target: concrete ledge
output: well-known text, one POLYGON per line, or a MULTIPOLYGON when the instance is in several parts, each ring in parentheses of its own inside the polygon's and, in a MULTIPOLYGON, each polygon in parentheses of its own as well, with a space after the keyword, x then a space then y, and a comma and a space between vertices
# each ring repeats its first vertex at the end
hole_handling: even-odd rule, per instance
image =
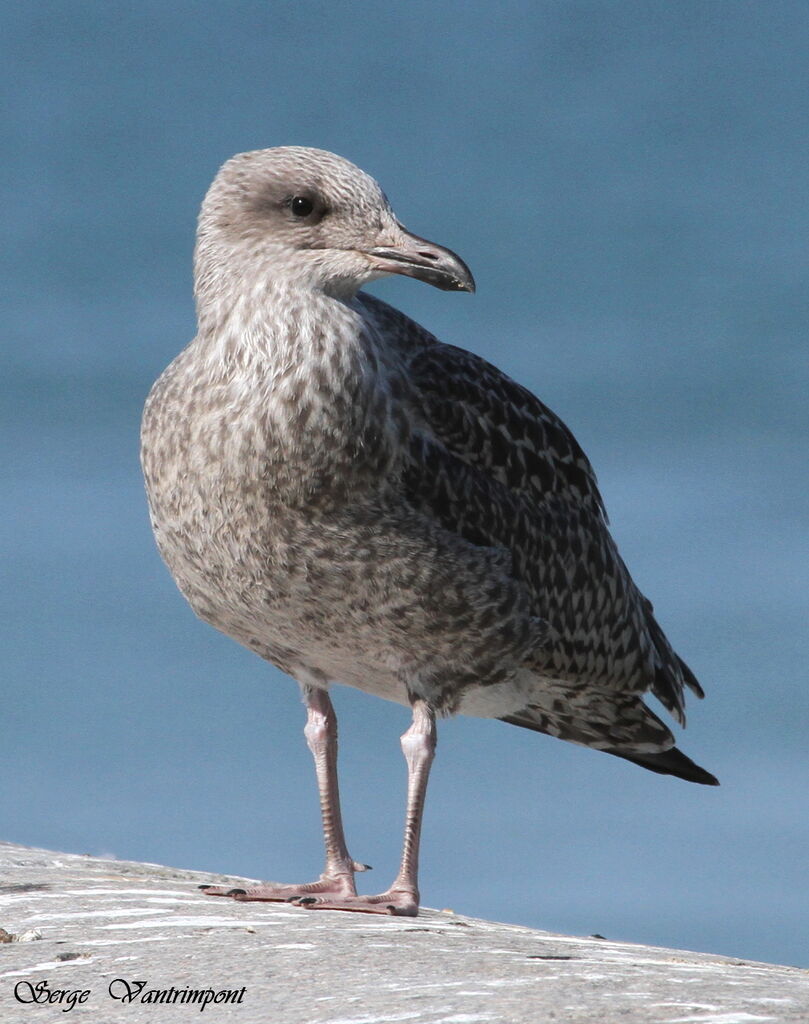
POLYGON ((565 936, 427 910, 417 920, 305 910, 277 904, 241 904, 202 896, 195 885, 212 881, 244 884, 245 880, 137 863, 61 854, 0 843, 0 952, 0 1020, 5 1024, 37 1021, 162 1022, 202 1020, 251 1024, 538 1024, 545 1022, 621 1024, 747 1024, 809 1021, 809 971, 596 939, 565 936))

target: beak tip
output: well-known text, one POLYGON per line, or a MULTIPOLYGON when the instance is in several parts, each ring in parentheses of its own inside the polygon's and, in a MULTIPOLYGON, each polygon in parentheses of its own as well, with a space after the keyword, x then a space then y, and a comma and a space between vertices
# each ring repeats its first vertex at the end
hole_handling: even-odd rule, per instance
POLYGON ((468 272, 462 276, 455 277, 447 290, 453 290, 473 294, 476 292, 476 284, 471 274, 468 272))
POLYGON ((383 273, 400 274, 418 279, 442 290, 474 293, 476 288, 473 276, 464 261, 452 251, 411 234, 399 225, 401 238, 394 244, 375 247, 365 250, 365 254, 372 258, 383 273))
POLYGON ((467 265, 458 257, 453 252, 452 257, 454 264, 452 271, 452 285, 455 290, 472 294, 476 292, 476 284, 473 276, 467 265))
POLYGON ((451 267, 447 269, 446 273, 431 280, 424 279, 442 290, 468 293, 473 294, 476 290, 476 284, 472 273, 463 261, 454 254, 451 254, 453 262, 451 267))

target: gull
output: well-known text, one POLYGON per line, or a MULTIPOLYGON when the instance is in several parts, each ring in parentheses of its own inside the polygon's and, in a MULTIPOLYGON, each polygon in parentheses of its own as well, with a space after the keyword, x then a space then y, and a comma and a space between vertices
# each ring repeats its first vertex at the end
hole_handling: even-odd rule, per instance
POLYGON ((671 731, 642 699, 649 692, 683 725, 685 688, 702 697, 699 682, 673 650, 617 551, 591 465, 567 426, 534 395, 477 355, 441 342, 408 317, 360 288, 375 279, 398 273, 449 291, 474 292, 473 274, 455 253, 406 231, 376 180, 337 154, 303 147, 280 147, 239 154, 223 164, 202 204, 195 253, 195 291, 199 333, 155 382, 144 408, 141 455, 155 541, 179 588, 198 616, 290 675, 300 686, 307 712, 305 738, 314 756, 326 852, 321 878, 304 884, 263 883, 249 889, 203 886, 208 894, 243 900, 291 901, 303 907, 415 916, 419 908, 418 852, 427 783, 436 745, 436 718, 456 714, 493 718, 615 755, 651 770, 708 785, 717 780, 676 748, 671 731), (399 873, 385 893, 358 895, 354 875, 367 868, 348 853, 341 818, 337 772, 337 723, 328 688, 335 681, 410 707, 413 721, 400 740, 409 772, 403 849, 399 873))

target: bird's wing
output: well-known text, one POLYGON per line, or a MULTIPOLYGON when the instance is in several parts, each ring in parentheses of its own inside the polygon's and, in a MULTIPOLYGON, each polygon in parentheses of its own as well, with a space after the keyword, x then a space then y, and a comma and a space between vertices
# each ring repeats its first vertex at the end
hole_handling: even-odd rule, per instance
POLYGON ((537 615, 551 625, 551 639, 531 667, 544 676, 635 693, 651 690, 680 722, 683 718, 683 684, 702 694, 692 674, 675 654, 653 616, 651 603, 636 588, 608 531, 605 510, 591 465, 567 426, 528 390, 476 355, 442 343, 394 309, 374 299, 367 305, 389 335, 401 338, 400 353, 419 408, 413 412, 423 429, 414 435, 403 485, 412 504, 438 519, 442 525, 476 543, 502 546, 511 551, 515 574, 532 589, 537 615))

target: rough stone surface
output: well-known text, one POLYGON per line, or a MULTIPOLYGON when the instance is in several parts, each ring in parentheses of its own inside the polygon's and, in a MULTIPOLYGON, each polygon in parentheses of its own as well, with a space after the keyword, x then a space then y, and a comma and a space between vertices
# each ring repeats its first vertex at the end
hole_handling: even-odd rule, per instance
POLYGON ((203 1020, 247 1024, 518 1024, 524 1022, 687 1024, 747 1024, 809 1021, 809 971, 693 953, 555 934, 468 918, 444 911, 423 910, 417 920, 305 909, 279 904, 247 904, 202 896, 195 887, 202 882, 244 884, 245 880, 151 865, 64 854, 0 843, 0 926, 13 941, 0 934, 0 1022, 87 1020, 107 1024, 203 1020), (89 993, 84 1002, 41 1005, 18 1001, 14 993, 26 1000, 45 992, 89 993), (241 995, 241 1002, 179 1002, 188 989, 241 995), (173 998, 175 1003, 144 1001, 173 998))

